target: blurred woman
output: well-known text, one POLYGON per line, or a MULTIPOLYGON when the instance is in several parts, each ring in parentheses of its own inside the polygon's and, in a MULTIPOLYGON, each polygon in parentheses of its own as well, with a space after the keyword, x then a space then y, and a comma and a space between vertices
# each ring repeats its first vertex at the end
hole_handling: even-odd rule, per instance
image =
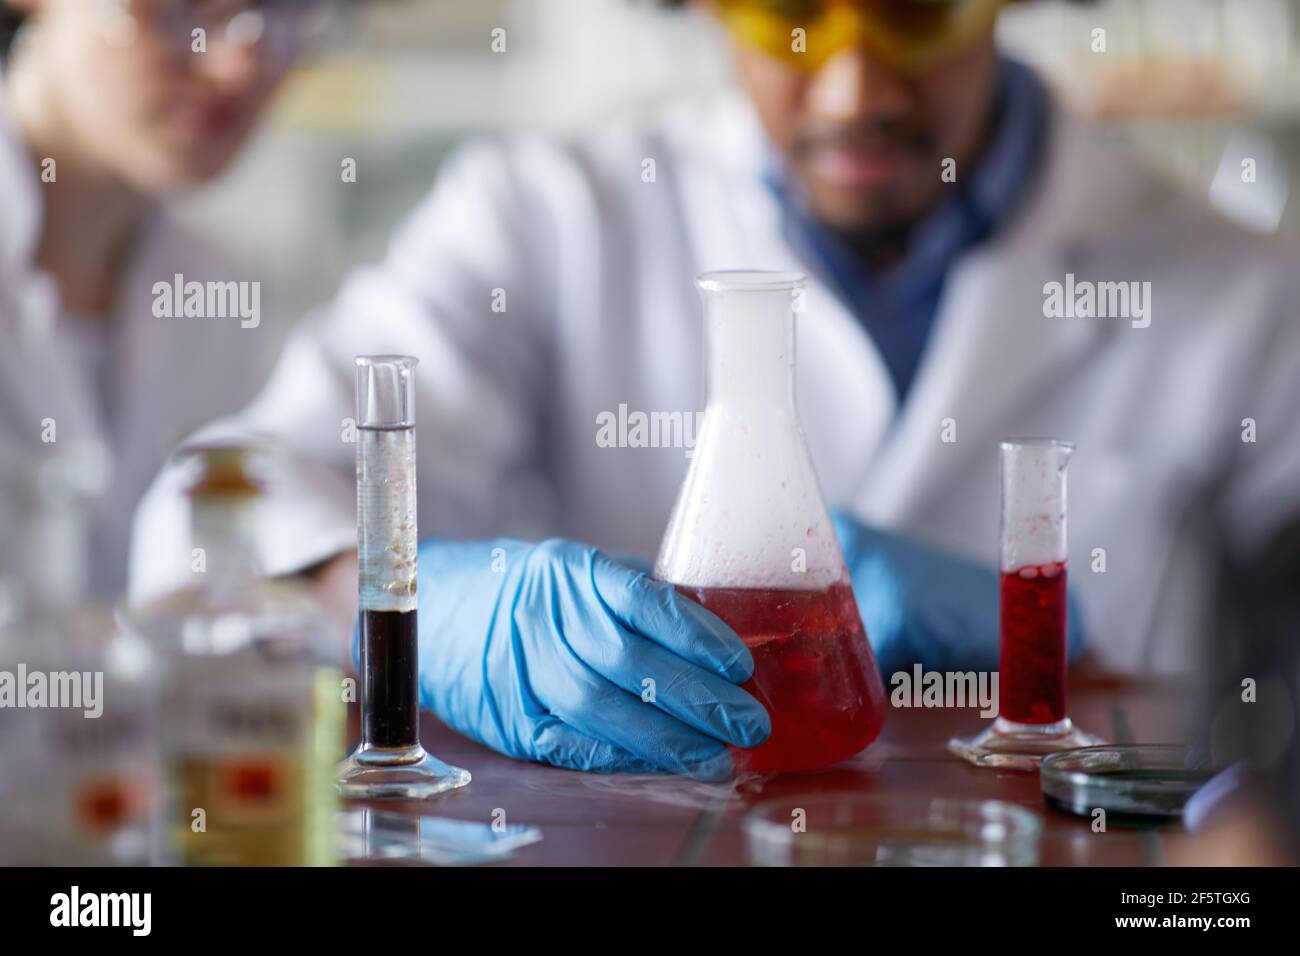
POLYGON ((302 46, 329 11, 327 0, 0 0, 0 388, 0 471, 27 463, 52 448, 96 448, 108 479, 90 524, 92 589, 106 597, 122 591, 131 516, 137 501, 175 443, 199 424, 239 407, 253 394, 273 358, 272 341, 261 327, 261 287, 216 258, 168 218, 160 201, 217 177, 237 154, 302 46))

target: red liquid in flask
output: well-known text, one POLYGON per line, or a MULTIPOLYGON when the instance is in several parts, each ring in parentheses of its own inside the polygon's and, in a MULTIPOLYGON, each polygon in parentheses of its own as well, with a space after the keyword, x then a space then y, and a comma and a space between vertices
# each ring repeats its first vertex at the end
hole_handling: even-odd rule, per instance
POLYGON ((1001 604, 1000 717, 1022 724, 1051 724, 1066 717, 1067 662, 1066 637, 1067 605, 1067 570, 1064 562, 1019 568, 1001 575, 1001 604))
POLYGON ((750 649, 755 663, 754 676, 742 686, 765 706, 771 718, 772 732, 768 740, 757 748, 732 750, 738 772, 783 772, 811 770, 829 766, 860 752, 877 737, 883 722, 886 704, 883 686, 850 586, 841 583, 822 591, 677 587, 682 592, 730 624, 750 649))

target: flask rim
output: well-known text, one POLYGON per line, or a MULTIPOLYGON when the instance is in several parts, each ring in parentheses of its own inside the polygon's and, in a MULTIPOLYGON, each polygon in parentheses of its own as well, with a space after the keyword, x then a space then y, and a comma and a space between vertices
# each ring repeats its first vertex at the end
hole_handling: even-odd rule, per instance
POLYGON ((1000 440, 999 444, 1002 449, 1007 451, 1032 448, 1037 449, 1052 448, 1073 453, 1076 447, 1074 442, 1052 438, 1032 437, 1013 437, 1000 440))
POLYGON ((806 282, 806 275, 800 272, 745 269, 736 270, 718 270, 701 273, 696 279, 696 285, 702 292, 768 292, 794 290, 803 287, 806 282))

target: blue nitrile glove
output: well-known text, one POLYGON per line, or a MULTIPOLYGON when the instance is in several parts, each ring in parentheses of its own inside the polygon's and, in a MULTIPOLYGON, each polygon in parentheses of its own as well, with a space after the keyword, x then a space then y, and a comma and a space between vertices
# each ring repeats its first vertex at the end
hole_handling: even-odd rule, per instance
POLYGON ((770 734, 770 718, 761 704, 738 686, 753 674, 752 655, 733 630, 711 613, 645 573, 622 566, 591 547, 558 539, 538 543, 502 539, 486 542, 424 541, 419 552, 420 701, 454 729, 504 754, 580 770, 643 772, 662 769, 712 779, 730 776, 734 767, 724 744, 755 747, 770 734))
MULTIPOLYGON (((836 534, 844 553, 856 600, 882 674, 888 683, 890 675, 919 663, 929 671, 993 671, 999 669, 999 576, 996 571, 901 536, 863 525, 841 510, 831 512, 836 534)), ((1081 611, 1071 594, 1068 603, 1068 654, 1073 660, 1082 652, 1084 631, 1081 611)))

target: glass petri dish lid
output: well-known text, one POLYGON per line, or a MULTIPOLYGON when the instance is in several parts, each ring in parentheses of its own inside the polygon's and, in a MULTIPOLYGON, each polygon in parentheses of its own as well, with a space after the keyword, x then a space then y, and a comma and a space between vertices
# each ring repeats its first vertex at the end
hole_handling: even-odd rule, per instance
POLYGON ((996 800, 969 800, 913 795, 826 794, 822 793, 768 800, 756 805, 745 817, 743 825, 750 861, 755 866, 1033 866, 1037 863, 1041 824, 1036 814, 1024 808, 996 800))
POLYGON ((1145 744, 1094 746, 1059 752, 1044 758, 1040 766, 1040 785, 1045 802, 1056 810, 1089 818, 1100 808, 1122 820, 1126 818, 1152 822, 1180 818, 1188 799, 1213 776, 1214 771, 1192 747, 1179 744, 1145 744))

